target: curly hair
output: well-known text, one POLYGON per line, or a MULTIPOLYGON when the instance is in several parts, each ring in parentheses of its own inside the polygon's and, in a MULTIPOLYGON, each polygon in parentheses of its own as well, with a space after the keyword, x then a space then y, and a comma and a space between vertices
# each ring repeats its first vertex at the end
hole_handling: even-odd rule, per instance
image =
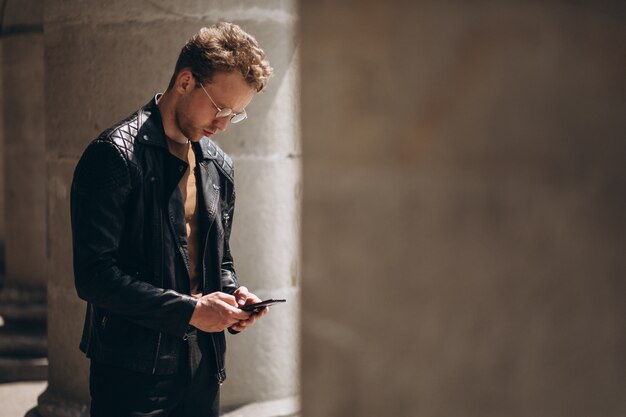
POLYGON ((200 82, 210 82, 214 73, 223 72, 239 71, 249 85, 258 92, 263 90, 273 72, 265 53, 259 46, 255 38, 235 24, 227 22, 220 22, 210 27, 205 27, 189 39, 180 52, 168 89, 173 87, 177 74, 184 69, 189 69, 200 82))

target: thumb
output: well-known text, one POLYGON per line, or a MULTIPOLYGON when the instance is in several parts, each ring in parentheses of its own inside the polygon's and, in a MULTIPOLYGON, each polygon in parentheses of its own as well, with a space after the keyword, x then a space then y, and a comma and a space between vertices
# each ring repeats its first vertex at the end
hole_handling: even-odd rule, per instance
POLYGON ((246 301, 248 297, 249 293, 248 289, 244 286, 240 286, 234 293, 235 297, 237 301, 238 305, 242 306, 245 305, 246 301))

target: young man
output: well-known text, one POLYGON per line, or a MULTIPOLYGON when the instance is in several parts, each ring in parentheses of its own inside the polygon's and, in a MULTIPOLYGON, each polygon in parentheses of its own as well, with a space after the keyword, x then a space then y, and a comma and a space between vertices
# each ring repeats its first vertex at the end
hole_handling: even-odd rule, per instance
POLYGON ((225 328, 234 333, 245 330, 267 313, 267 309, 255 314, 244 312, 239 308, 261 300, 237 282, 229 245, 235 198, 232 161, 209 137, 246 118, 245 110, 256 93, 263 90, 272 71, 256 40, 235 24, 219 23, 209 28, 203 28, 183 47, 167 90, 132 115, 105 131, 87 147, 75 170, 71 196, 71 206, 75 283, 78 295, 88 303, 80 349, 91 359, 90 378, 91 416, 218 416, 219 387, 224 380, 225 328))

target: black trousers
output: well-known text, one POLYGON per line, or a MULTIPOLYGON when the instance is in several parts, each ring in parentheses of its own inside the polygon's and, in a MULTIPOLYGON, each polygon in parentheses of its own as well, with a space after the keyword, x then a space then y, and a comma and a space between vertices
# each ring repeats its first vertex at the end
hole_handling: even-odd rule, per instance
POLYGON ((153 375, 140 373, 100 363, 92 360, 90 371, 91 417, 201 417, 217 417, 219 412, 219 385, 215 377, 215 365, 212 351, 202 356, 196 331, 190 333, 187 342, 181 352, 181 360, 178 373, 170 375, 153 375))

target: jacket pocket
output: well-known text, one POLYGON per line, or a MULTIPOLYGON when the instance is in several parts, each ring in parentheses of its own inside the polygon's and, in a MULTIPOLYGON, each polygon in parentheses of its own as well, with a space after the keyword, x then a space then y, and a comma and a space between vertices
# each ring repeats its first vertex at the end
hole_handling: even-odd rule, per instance
POLYGON ((119 316, 108 311, 104 311, 99 315, 95 330, 99 335, 100 342, 104 348, 113 348, 121 346, 128 345, 131 334, 131 323, 119 316))

